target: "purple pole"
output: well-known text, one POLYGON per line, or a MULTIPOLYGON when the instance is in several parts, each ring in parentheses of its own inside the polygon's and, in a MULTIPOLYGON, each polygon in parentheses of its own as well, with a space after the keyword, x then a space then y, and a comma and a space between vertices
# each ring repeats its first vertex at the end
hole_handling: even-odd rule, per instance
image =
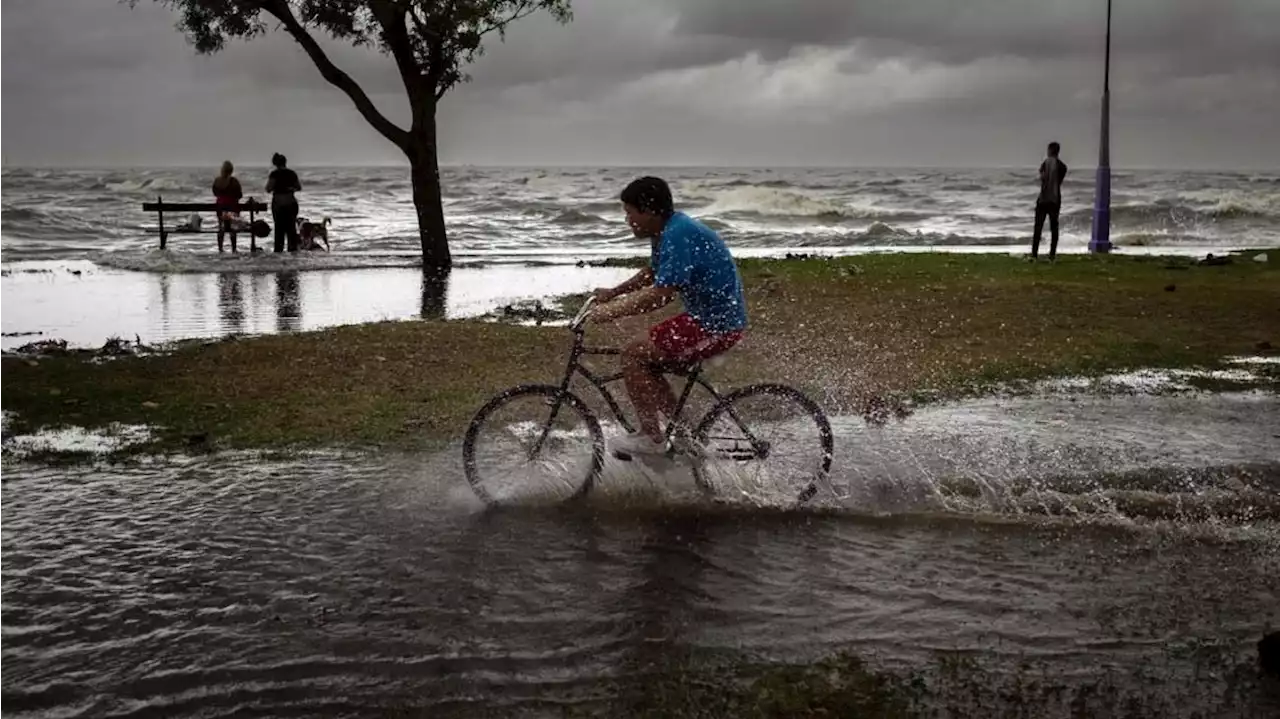
POLYGON ((1091 240, 1088 247, 1091 253, 1110 253, 1112 246, 1109 236, 1110 196, 1111 179, 1109 161, 1109 77, 1111 34, 1111 13, 1112 1, 1108 0, 1107 7, 1106 44, 1104 68, 1104 86, 1101 104, 1101 125, 1098 166, 1096 172, 1094 209, 1091 240))

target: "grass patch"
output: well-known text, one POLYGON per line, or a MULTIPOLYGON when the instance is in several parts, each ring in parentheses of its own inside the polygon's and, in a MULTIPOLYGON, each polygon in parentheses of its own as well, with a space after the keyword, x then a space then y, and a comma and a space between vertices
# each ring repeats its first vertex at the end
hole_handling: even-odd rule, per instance
MULTIPOLYGON (((1229 264, 1206 266, 1161 257, 1065 256, 1050 265, 1005 255, 874 254, 840 259, 742 260, 753 329, 713 380, 722 388, 757 380, 789 382, 807 390, 833 413, 851 410, 872 395, 916 392, 945 397, 982 391, 998 382, 1143 368, 1218 368, 1224 356, 1267 353, 1280 341, 1280 277, 1276 262, 1258 263, 1239 258, 1229 264)), ((165 354, 91 363, 80 357, 4 358, 3 408, 18 413, 13 432, 71 425, 95 428, 118 422, 153 426, 159 439, 139 451, 207 446, 268 449, 328 446, 431 448, 461 436, 472 414, 489 396, 512 383, 556 381, 563 368, 571 337, 563 327, 535 327, 480 321, 417 321, 378 323, 212 343, 186 343, 165 354)), ((616 327, 598 328, 590 338, 594 344, 616 343, 644 329, 653 319, 634 318, 616 327)), ((614 360, 602 357, 593 364, 608 369, 614 360)), ((580 297, 564 303, 572 311, 580 297)))

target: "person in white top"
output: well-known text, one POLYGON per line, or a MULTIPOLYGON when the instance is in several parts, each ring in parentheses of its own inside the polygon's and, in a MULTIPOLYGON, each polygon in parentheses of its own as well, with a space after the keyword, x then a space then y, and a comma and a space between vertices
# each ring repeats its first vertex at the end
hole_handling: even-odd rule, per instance
POLYGON ((1059 216, 1061 204, 1061 186, 1068 170, 1067 165, 1059 158, 1060 146, 1058 142, 1050 142, 1047 148, 1047 156, 1039 167, 1040 189, 1036 204, 1033 240, 1031 252, 1032 260, 1037 258, 1045 218, 1049 219, 1051 237, 1048 258, 1054 261, 1059 238, 1059 216))

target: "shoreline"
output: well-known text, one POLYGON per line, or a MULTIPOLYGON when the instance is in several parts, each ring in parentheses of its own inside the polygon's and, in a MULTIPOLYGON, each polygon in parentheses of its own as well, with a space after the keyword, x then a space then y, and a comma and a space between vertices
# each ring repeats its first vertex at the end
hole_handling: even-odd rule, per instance
MULTIPOLYGON (((343 250, 327 253, 223 252, 202 249, 118 249, 61 257, 43 251, 31 257, 25 250, 10 250, 2 264, 5 276, 18 272, 51 269, 64 265, 91 265, 106 269, 167 274, 198 273, 243 273, 295 271, 301 272, 380 268, 421 268, 421 254, 415 250, 343 250)), ((731 246, 735 259, 779 259, 799 253, 828 257, 845 257, 878 254, 968 254, 1029 255, 1030 236, 1023 241, 1002 244, 980 243, 914 243, 910 242, 854 244, 781 243, 767 246, 741 245, 731 246)), ((454 269, 476 268, 497 264, 525 264, 578 265, 648 256, 639 242, 628 244, 599 243, 591 246, 478 249, 453 250, 454 269)), ((1275 249, 1246 242, 1240 243, 1142 244, 1115 245, 1110 255, 1129 257, 1198 257, 1275 249)), ((1087 238, 1063 237, 1058 249, 1059 256, 1091 255, 1087 238)))
MULTIPOLYGON (((1204 265, 1165 258, 1065 257, 1053 265, 1000 256, 887 254, 833 259, 745 260, 742 265, 754 331, 716 376, 725 387, 755 381, 780 381, 808 391, 833 414, 858 414, 871 397, 924 401, 968 396, 1054 377, 1088 377, 1144 369, 1240 369, 1229 357, 1275 357, 1280 340, 1280 267, 1239 257, 1228 265, 1204 265)), ((69 426, 100 429, 117 424, 155 427, 156 439, 124 453, 191 449, 432 448, 457 438, 483 400, 511 383, 550 381, 561 372, 568 341, 564 328, 471 317, 356 324, 225 340, 181 342, 159 354, 99 361, 89 353, 39 358, 4 356, 3 406, 16 434, 69 426)), ((595 330, 597 344, 617 344, 654 318, 635 318, 595 330)), ((1228 373, 1187 380, 1199 389, 1236 389, 1251 384, 1228 373)), ((1269 360, 1255 367, 1265 389, 1280 390, 1280 365, 1269 360)), ((570 309, 582 298, 569 295, 570 309)))

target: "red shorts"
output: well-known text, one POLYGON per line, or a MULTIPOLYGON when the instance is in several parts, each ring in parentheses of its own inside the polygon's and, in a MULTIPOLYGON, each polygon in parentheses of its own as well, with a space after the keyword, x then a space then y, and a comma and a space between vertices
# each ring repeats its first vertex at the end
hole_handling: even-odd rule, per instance
POLYGON ((743 333, 737 330, 720 334, 711 334, 696 322, 687 312, 674 316, 650 328, 649 333, 650 340, 667 362, 678 365, 689 365, 706 360, 731 348, 742 338, 743 333))

